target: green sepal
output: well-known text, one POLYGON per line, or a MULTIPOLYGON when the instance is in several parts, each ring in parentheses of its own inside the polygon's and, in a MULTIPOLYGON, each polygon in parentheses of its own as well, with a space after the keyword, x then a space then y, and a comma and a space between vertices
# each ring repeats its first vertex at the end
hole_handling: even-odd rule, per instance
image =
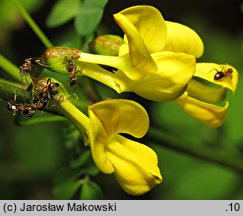
MULTIPOLYGON (((43 54, 43 61, 51 68, 47 68, 56 72, 68 74, 68 60, 72 60, 75 61, 75 59, 79 58, 79 54, 81 51, 81 50, 73 48, 63 47, 51 47, 47 49, 46 49, 43 54)), ((77 72, 81 72, 82 70, 83 69, 79 67, 81 66, 77 66, 76 70, 77 72)))

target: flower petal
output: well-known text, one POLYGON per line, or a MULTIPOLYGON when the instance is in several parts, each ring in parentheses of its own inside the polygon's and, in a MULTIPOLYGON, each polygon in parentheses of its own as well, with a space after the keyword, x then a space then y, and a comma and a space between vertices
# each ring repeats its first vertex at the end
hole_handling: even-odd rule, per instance
POLYGON ((107 134, 104 127, 103 127, 102 123, 91 110, 89 110, 90 124, 91 125, 89 134, 90 144, 92 155, 95 163, 99 169, 103 172, 107 174, 110 174, 114 172, 114 168, 111 162, 107 157, 106 152, 106 146, 108 143, 108 139, 107 134))
POLYGON ((114 134, 121 133, 126 133, 131 135, 135 137, 140 137, 144 136, 148 129, 149 125, 149 119, 147 113, 143 107, 137 103, 133 101, 126 100, 120 99, 114 99, 112 100, 108 100, 97 103, 89 107, 89 115, 91 124, 89 138, 90 136, 90 143, 93 157, 96 164, 104 173, 112 173, 114 169, 111 163, 108 159, 106 153, 106 147, 109 141, 114 134))
POLYGON ((187 53, 188 54, 196 56, 194 57, 199 57, 203 54, 204 48, 203 43, 201 39, 195 31, 188 27, 184 25, 178 23, 167 21, 166 20, 167 32, 167 40, 164 49, 170 51, 187 53))
POLYGON ((158 165, 158 161, 156 153, 151 149, 145 145, 128 139, 123 137, 119 135, 116 135, 111 143, 108 144, 107 149, 108 151, 107 156, 112 163, 115 169, 114 173, 118 181, 124 190, 128 193, 134 195, 139 195, 143 194, 147 192, 162 181, 162 179, 158 165))
POLYGON ((196 70, 194 76, 199 77, 208 81, 222 86, 231 90, 234 95, 237 88, 239 76, 237 70, 233 67, 229 65, 221 65, 213 63, 197 63, 196 66, 196 70), (215 80, 215 74, 219 72, 221 72, 225 73, 227 69, 229 69, 230 67, 233 71, 232 73, 228 73, 228 75, 217 80, 215 80))
MULTIPOLYGON (((165 22, 160 12, 155 8, 151 6, 146 6, 138 5, 140 6, 136 6, 128 8, 118 13, 119 14, 123 16, 120 16, 114 15, 114 17, 117 22, 122 27, 127 37, 130 30, 128 26, 123 26, 120 19, 125 19, 125 18, 135 27, 141 38, 144 42, 146 46, 150 53, 158 52, 162 50, 164 46, 166 39, 166 27, 165 22)), ((129 43, 130 45, 130 40, 129 43)))
POLYGON ((185 112, 186 112, 194 118, 198 120, 211 127, 218 127, 222 125, 225 119, 228 107, 228 102, 225 103, 227 104, 223 107, 216 106, 211 104, 200 101, 194 98, 190 97, 189 97, 186 92, 182 97, 177 100, 176 101, 185 112))
MULTIPOLYGON (((128 40, 129 49, 129 53, 131 61, 131 65, 134 71, 134 72, 137 71, 138 73, 134 73, 133 78, 138 79, 140 79, 143 75, 144 77, 144 73, 139 73, 140 72, 153 73, 157 71, 157 67, 150 54, 142 38, 136 28, 130 20, 124 15, 120 13, 114 15, 114 17, 116 21, 122 29, 126 35, 128 40)), ((129 76, 129 74, 126 75, 129 76)))
POLYGON ((130 83, 130 91, 134 91, 137 94, 145 98, 155 101, 168 101, 173 100, 183 94, 186 88, 189 81, 192 77, 194 73, 195 69, 195 60, 194 56, 181 53, 164 52, 160 52, 152 55, 154 59, 158 66, 158 72, 155 74, 150 75, 152 76, 147 76, 140 80, 136 82, 130 83))
POLYGON ((149 126, 149 118, 147 113, 145 109, 139 104, 135 102, 130 100, 120 99, 113 99, 111 100, 106 100, 95 104, 89 107, 89 114, 93 113, 101 122, 108 136, 114 133, 126 133, 138 138, 143 137, 147 131, 149 126))

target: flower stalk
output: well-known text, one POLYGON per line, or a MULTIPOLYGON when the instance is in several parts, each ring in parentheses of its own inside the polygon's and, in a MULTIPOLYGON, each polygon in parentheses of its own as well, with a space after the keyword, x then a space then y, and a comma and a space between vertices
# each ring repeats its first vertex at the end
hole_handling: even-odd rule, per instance
POLYGON ((0 67, 3 69, 12 77, 17 81, 21 83, 24 83, 24 80, 20 77, 19 72, 19 68, 17 67, 6 58, 2 55, 0 53, 0 67))
POLYGON ((30 102, 32 99, 31 93, 27 91, 19 86, 13 85, 12 83, 12 85, 8 82, 3 81, 5 80, 0 80, 0 98, 1 98, 7 101, 13 101, 17 103, 30 103, 30 102))
POLYGON ((83 138, 86 145, 89 145, 89 142, 87 138, 89 131, 89 127, 90 121, 89 123, 89 118, 84 114, 74 105, 67 99, 62 101, 58 101, 60 100, 58 98, 55 102, 55 110, 56 110, 63 115, 68 119, 78 128, 81 133, 83 138))

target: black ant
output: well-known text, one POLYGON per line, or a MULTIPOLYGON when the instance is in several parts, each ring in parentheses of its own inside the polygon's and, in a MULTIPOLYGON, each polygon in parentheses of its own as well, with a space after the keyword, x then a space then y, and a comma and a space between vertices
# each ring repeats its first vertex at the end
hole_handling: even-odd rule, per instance
POLYGON ((68 71, 70 76, 69 75, 70 83, 70 87, 73 87, 77 85, 78 81, 77 76, 75 75, 77 72, 77 70, 75 69, 77 69, 73 61, 71 60, 66 60, 66 64, 67 68, 68 71))
POLYGON ((11 111, 14 114, 12 115, 17 115, 15 114, 19 111, 24 115, 28 117, 32 117, 35 112, 35 109, 32 105, 28 104, 12 104, 9 102, 8 101, 7 108, 7 109, 11 111))
POLYGON ((39 97, 46 99, 53 98, 54 98, 57 93, 58 93, 59 83, 57 83, 51 82, 51 79, 49 78, 46 83, 44 87, 37 93, 39 97))
POLYGON ((18 111, 22 113, 24 115, 28 117, 32 117, 36 110, 43 110, 47 107, 48 101, 49 100, 45 99, 41 98, 41 99, 34 103, 19 103, 21 104, 16 103, 12 103, 8 102, 6 108, 7 110, 11 111, 14 116, 15 116, 18 111))
POLYGON ((36 110, 43 110, 47 107, 48 101, 47 99, 40 99, 40 100, 33 104, 32 107, 36 110))
POLYGON ((27 59, 25 59, 24 62, 20 67, 20 76, 22 77, 27 74, 29 74, 31 70, 32 64, 31 60, 27 59))
POLYGON ((22 103, 24 104, 12 103, 9 102, 8 101, 6 109, 11 111, 13 115, 16 115, 17 112, 21 112, 24 115, 28 117, 32 117, 36 110, 43 110, 47 108, 48 102, 50 98, 54 98, 57 93, 58 93, 59 83, 51 82, 51 81, 50 77, 47 81, 41 83, 42 87, 44 84, 44 87, 37 93, 39 97, 37 102, 32 101, 31 103, 22 103))
POLYGON ((34 65, 38 65, 42 67, 48 67, 48 65, 43 64, 43 59, 40 57, 31 57, 33 58, 28 58, 24 60, 23 64, 20 67, 20 72, 19 72, 21 77, 22 77, 30 73, 32 69, 32 68, 34 65))
POLYGON ((42 99, 33 104, 11 104, 9 101, 6 108, 13 113, 14 117, 18 111, 22 113, 24 115, 28 117, 32 117, 36 110, 44 110, 46 108, 48 101, 44 99, 42 99))
POLYGON ((220 70, 215 69, 217 72, 214 77, 214 80, 219 80, 223 78, 224 77, 228 77, 229 75, 230 79, 232 77, 233 69, 229 67, 230 68, 222 67, 222 69, 220 70))
POLYGON ((12 103, 8 102, 6 108, 8 110, 12 112, 13 114, 14 116, 18 110, 17 106, 14 104, 10 104, 12 103))

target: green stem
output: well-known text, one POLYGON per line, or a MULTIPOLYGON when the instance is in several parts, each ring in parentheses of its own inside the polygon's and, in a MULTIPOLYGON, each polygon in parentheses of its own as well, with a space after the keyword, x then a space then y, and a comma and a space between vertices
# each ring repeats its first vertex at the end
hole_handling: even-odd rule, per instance
POLYGON ((53 46, 49 39, 46 36, 35 22, 31 17, 29 14, 21 4, 18 0, 15 0, 15 3, 19 10, 22 15, 31 28, 34 32, 44 45, 47 48, 53 46))
POLYGON ((54 115, 50 116, 46 116, 42 117, 31 118, 24 121, 18 121, 18 125, 23 126, 33 125, 34 124, 47 123, 60 122, 67 121, 67 119, 62 116, 54 115))
POLYGON ((27 89, 27 85, 25 85, 15 82, 7 80, 0 78, 0 83, 4 83, 9 85, 15 87, 23 89, 27 89))
POLYGON ((21 83, 24 83, 23 78, 22 80, 19 74, 19 68, 12 63, 2 55, 0 53, 0 67, 6 71, 9 75, 13 77, 13 78, 21 83))
MULTIPOLYGON (((7 101, 18 104, 32 104, 33 102, 33 98, 32 93, 24 89, 19 85, 11 84, 11 82, 0 79, 0 98, 1 98, 7 101)), ((57 115, 43 116, 22 121, 21 120, 21 115, 16 115, 15 117, 15 121, 16 125, 23 126, 36 124, 43 123, 47 123, 61 121, 66 121, 67 119, 62 116, 57 115)), ((52 105, 50 105, 50 109, 46 110, 44 110, 55 114, 59 114, 52 110, 56 107, 52 107, 52 105)))
POLYGON ((88 133, 89 127, 90 122, 88 117, 84 114, 75 106, 68 100, 65 100, 61 102, 57 101, 56 103, 55 109, 58 111, 66 117, 71 121, 72 121, 75 126, 82 132, 88 133))
POLYGON ((150 128, 146 136, 150 142, 153 142, 158 144, 164 147, 175 150, 179 152, 182 152, 189 155, 209 161, 235 170, 238 172, 243 173, 243 155, 239 153, 237 154, 231 153, 227 151, 225 151, 225 149, 218 150, 212 149, 207 146, 199 146, 186 144, 182 143, 177 139, 163 132, 162 129, 159 129, 151 127, 150 128))
POLYGON ((21 88, 8 84, 8 83, 1 80, 0 81, 0 98, 1 98, 7 101, 13 101, 17 103, 30 103, 32 99, 31 93, 21 88))

